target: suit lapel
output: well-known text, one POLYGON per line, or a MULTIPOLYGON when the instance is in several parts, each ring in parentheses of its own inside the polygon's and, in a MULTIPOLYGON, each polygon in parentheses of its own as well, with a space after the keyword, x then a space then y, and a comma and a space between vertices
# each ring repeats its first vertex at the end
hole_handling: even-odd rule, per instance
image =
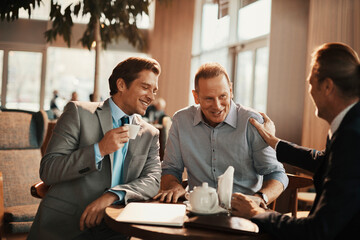
MULTIPOLYGON (((104 136, 106 132, 107 132, 113 128, 112 120, 112 116, 110 107, 109 103, 109 99, 107 99, 102 106, 99 106, 96 111, 96 112, 98 116, 101 127, 104 136)), ((114 153, 111 153, 110 155, 109 153, 111 165, 111 170, 113 167, 113 157, 114 153)))
POLYGON ((135 139, 130 139, 129 142, 128 148, 124 163, 123 174, 124 174, 123 178, 123 182, 126 183, 127 181, 129 171, 129 167, 131 167, 131 160, 136 150, 136 146, 138 146, 141 139, 141 137, 143 133, 143 127, 140 122, 141 122, 140 117, 136 115, 135 115, 133 120, 131 124, 140 125, 140 129, 135 139))

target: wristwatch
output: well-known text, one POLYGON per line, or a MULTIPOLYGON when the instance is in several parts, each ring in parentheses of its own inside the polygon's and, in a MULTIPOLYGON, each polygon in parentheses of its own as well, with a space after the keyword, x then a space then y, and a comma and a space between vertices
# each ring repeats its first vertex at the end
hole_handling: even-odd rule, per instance
POLYGON ((262 191, 259 191, 255 193, 259 195, 260 195, 263 200, 264 200, 265 204, 267 204, 269 200, 268 199, 267 195, 266 194, 261 192, 262 191))

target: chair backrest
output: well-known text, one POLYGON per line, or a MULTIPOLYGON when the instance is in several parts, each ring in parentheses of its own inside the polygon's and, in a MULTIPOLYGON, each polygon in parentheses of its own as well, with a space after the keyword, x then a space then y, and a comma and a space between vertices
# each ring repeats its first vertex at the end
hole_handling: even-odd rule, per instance
POLYGON ((3 175, 4 201, 4 206, 7 207, 22 205, 33 204, 40 202, 31 196, 29 190, 32 184, 39 181, 39 168, 41 157, 41 152, 40 148, 43 142, 47 128, 47 114, 43 111, 37 112, 33 112, 18 110, 11 110, 3 109, 0 113, 0 171, 3 175))
MULTIPOLYGON (((298 199, 297 195, 298 193, 298 189, 307 187, 313 185, 313 179, 309 177, 297 175, 295 175, 287 173, 287 175, 289 179, 289 183, 287 188, 285 191, 290 193, 289 201, 289 205, 292 216, 296 217, 297 215, 298 203, 298 199)), ((272 203, 271 207, 274 211, 275 210, 276 200, 272 203)))
POLYGON ((162 121, 162 127, 160 130, 160 140, 159 138, 160 146, 160 160, 162 161, 163 159, 165 148, 169 133, 170 128, 172 124, 172 120, 170 117, 166 116, 165 116, 162 121))

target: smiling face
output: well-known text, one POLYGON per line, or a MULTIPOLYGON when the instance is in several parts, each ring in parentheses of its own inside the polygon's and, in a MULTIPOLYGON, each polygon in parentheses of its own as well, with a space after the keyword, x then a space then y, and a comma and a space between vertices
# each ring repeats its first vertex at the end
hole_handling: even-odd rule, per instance
POLYGON ((203 114, 204 119, 210 126, 215 127, 220 123, 224 121, 229 112, 232 95, 232 89, 223 73, 218 76, 206 79, 204 78, 200 78, 198 84, 198 90, 193 90, 194 99, 196 104, 200 104, 200 107, 203 114))
POLYGON ((117 85, 118 91, 113 97, 114 102, 119 106, 121 110, 125 112, 128 116, 137 113, 137 114, 144 115, 148 106, 154 101, 156 93, 158 89, 158 76, 149 70, 144 70, 139 73, 137 77, 130 85, 128 89, 123 79, 119 78, 117 81, 117 85))

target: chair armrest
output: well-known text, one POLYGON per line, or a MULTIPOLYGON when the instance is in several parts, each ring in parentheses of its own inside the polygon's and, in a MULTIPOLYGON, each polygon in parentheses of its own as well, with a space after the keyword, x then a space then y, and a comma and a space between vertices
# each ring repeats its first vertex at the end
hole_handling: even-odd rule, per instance
POLYGON ((42 199, 46 194, 50 187, 51 186, 49 186, 45 184, 42 181, 37 183, 33 185, 32 185, 30 190, 33 197, 42 199))
POLYGON ((309 177, 297 175, 295 175, 287 173, 288 179, 289 177, 289 182, 288 189, 295 189, 307 187, 313 185, 313 179, 309 177))

